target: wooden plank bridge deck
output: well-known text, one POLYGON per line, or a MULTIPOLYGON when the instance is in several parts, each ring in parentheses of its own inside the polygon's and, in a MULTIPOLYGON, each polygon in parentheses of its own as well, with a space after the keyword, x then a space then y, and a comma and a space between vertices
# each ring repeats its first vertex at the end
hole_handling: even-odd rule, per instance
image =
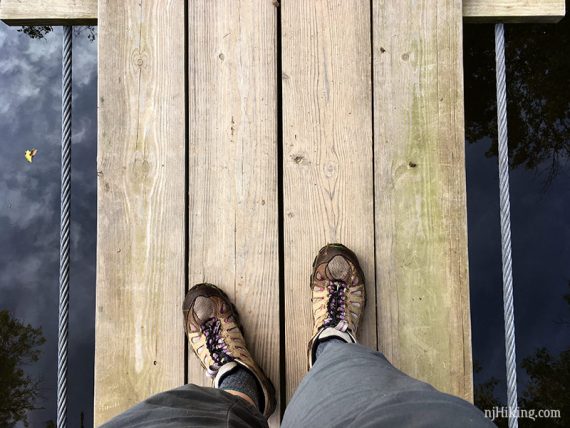
MULTIPOLYGON (((95 397, 96 426, 150 395, 186 383, 209 384, 184 340, 181 306, 187 288, 197 282, 210 281, 227 291, 239 308, 251 350, 277 386, 282 409, 306 371, 306 346, 311 330, 309 276, 313 257, 323 244, 340 241, 353 249, 361 260, 367 280, 368 304, 360 339, 365 345, 382 350, 397 367, 447 392, 472 400, 472 374, 467 249, 463 114, 462 21, 554 22, 564 16, 564 0, 432 0, 419 4, 411 0, 281 0, 151 0, 0 0, 0 18, 11 24, 97 24, 99 28, 98 219, 95 397)), ((278 426, 280 416, 277 411, 270 422, 278 426)))
POLYGON ((308 282, 313 255, 327 242, 342 242, 357 251, 366 272, 369 301, 360 340, 369 346, 383 349, 396 365, 450 393, 472 398, 467 270, 461 56, 461 1, 454 0, 455 8, 440 2, 417 14, 417 34, 398 27, 399 38, 386 37, 395 17, 413 13, 402 4, 377 2, 374 14, 368 0, 350 2, 289 0, 280 4, 280 29, 276 6, 270 1, 230 0, 189 2, 187 13, 187 107, 182 97, 184 56, 181 45, 171 47, 172 33, 181 32, 182 2, 173 2, 159 15, 154 3, 130 0, 124 3, 108 1, 99 4, 100 50, 118 52, 112 61, 101 60, 99 73, 109 76, 100 86, 100 192, 99 240, 98 281, 96 407, 99 422, 154 392, 188 382, 210 385, 192 352, 185 362, 179 303, 186 287, 205 280, 219 285, 237 302, 252 351, 288 401, 306 370, 305 351, 312 323, 308 282), (124 241, 131 250, 116 254, 117 241, 124 241), (185 166, 182 132, 188 135, 185 166), (122 152, 106 149, 122 140, 122 152), (187 172, 186 200, 182 171, 187 172), (179 115, 186 111, 187 129, 179 115), (129 123, 130 132, 115 123, 129 123), (187 262, 186 284, 181 275, 187 262))

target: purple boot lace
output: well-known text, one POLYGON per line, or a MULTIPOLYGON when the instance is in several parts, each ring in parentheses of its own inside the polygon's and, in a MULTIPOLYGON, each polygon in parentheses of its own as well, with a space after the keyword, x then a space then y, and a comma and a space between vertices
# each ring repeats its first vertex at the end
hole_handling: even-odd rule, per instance
POLYGON ((346 297, 347 285, 342 281, 330 281, 327 286, 329 294, 328 309, 328 316, 324 322, 324 327, 333 327, 341 331, 346 331, 348 327, 348 323, 346 320, 346 297))
POLYGON ((217 373, 218 369, 223 365, 234 360, 221 335, 221 323, 219 319, 215 318, 211 318, 201 325, 201 329, 206 338, 206 345, 215 364, 207 369, 208 375, 213 376, 217 373))

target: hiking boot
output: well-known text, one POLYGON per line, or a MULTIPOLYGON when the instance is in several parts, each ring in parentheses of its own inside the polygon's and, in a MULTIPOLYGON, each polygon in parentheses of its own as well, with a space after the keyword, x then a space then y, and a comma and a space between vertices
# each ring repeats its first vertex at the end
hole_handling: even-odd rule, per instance
POLYGON ((188 291, 183 306, 185 329, 190 345, 206 370, 208 375, 213 378, 214 387, 218 389, 221 379, 230 373, 241 365, 250 371, 256 379, 263 392, 263 414, 267 418, 273 413, 276 404, 274 387, 262 370, 253 359, 246 346, 237 310, 223 291, 214 285, 205 283, 196 285, 188 291))
POLYGON ((357 331, 365 303, 365 295, 364 274, 354 253, 342 244, 328 244, 320 250, 313 263, 313 270, 310 282, 312 293, 312 304, 314 324, 312 337, 309 342, 308 353, 309 369, 314 364, 316 348, 319 342, 329 338, 337 338, 349 343, 356 343, 356 337, 357 331))

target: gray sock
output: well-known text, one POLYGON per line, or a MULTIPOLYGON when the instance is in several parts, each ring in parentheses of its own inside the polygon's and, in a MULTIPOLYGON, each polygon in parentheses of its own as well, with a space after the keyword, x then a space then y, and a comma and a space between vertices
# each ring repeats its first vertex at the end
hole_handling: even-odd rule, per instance
POLYGON ((232 390, 242 392, 252 399, 258 409, 263 413, 264 400, 262 390, 255 377, 250 371, 242 366, 238 366, 238 367, 222 378, 219 384, 219 389, 226 390, 232 390))
POLYGON ((315 354, 315 362, 319 357, 331 344, 336 343, 346 343, 345 341, 339 338, 333 337, 332 338, 328 338, 318 343, 315 354))

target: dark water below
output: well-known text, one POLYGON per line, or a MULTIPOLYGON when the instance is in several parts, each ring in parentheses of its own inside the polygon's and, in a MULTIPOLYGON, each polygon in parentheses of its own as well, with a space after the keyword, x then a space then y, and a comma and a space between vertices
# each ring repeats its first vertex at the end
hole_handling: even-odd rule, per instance
MULTIPOLYGON (((570 21, 565 19, 558 25, 506 25, 507 49, 508 112, 511 190, 513 265, 519 394, 523 399, 528 392, 526 407, 533 405, 551 409, 563 409, 564 421, 545 420, 521 420, 521 426, 570 426, 570 392, 563 385, 570 376, 570 277, 570 133, 570 61, 567 52, 570 40, 570 21), (539 348, 547 348, 550 361, 544 355, 529 367, 523 360, 536 356, 539 348), (564 350, 564 363, 558 364, 557 359, 564 350), (542 385, 537 393, 528 384, 542 385)), ((475 373, 475 383, 481 385, 493 377, 499 380, 494 396, 502 403, 506 402, 504 334, 502 307, 502 281, 497 160, 496 155, 496 114, 494 52, 494 27, 490 25, 467 25, 464 31, 466 137, 470 279, 472 316, 473 358, 482 370, 475 373)))
MULTIPOLYGON (((543 408, 557 408, 570 402, 568 389, 562 389, 560 384, 570 376, 570 362, 556 364, 561 353, 570 349, 570 306, 564 295, 570 294, 570 189, 569 164, 570 138, 570 58, 569 54, 570 21, 566 19, 557 25, 507 25, 507 48, 510 146, 512 163, 511 182, 512 223, 519 388, 522 395, 532 380, 522 362, 541 348, 546 348, 551 359, 536 367, 547 388, 542 388, 532 403, 543 408)), ((8 309, 20 320, 42 328, 46 341, 39 361, 28 367, 28 373, 41 381, 40 409, 29 414, 31 426, 44 426, 55 417, 55 403, 57 310, 59 198, 60 72, 60 30, 42 40, 33 40, 0 23, 0 309, 8 309), (23 150, 36 147, 39 152, 31 165, 23 161, 23 150)), ((473 357, 480 368, 475 375, 476 384, 483 385, 494 377, 499 381, 494 391, 494 400, 506 402, 505 383, 497 160, 493 27, 488 25, 465 25, 465 89, 469 248, 473 343, 473 357)), ((72 260, 72 284, 70 353, 69 408, 70 426, 80 426, 82 411, 86 427, 92 425, 96 209, 96 46, 83 35, 76 39, 74 51, 74 108, 72 260)), ((553 426, 555 422, 570 423, 563 421, 542 420, 532 426, 553 426)))

